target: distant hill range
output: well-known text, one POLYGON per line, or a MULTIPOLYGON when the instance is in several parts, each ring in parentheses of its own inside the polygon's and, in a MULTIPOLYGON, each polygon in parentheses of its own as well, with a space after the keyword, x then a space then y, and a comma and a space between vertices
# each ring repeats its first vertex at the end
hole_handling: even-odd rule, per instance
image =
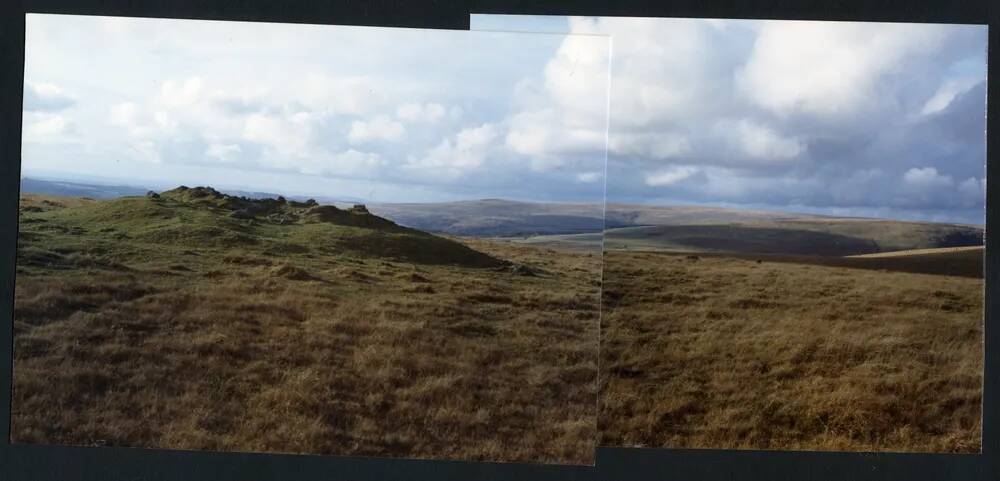
POLYGON ((602 242, 598 233, 605 227, 603 242, 605 248, 618 249, 832 256, 845 256, 917 249, 975 246, 984 244, 982 226, 817 215, 693 206, 656 206, 608 204, 606 214, 600 205, 514 202, 503 200, 479 200, 429 204, 391 204, 371 206, 373 211, 398 223, 423 230, 457 235, 527 237, 529 242, 556 245, 592 245, 602 242))
MULTIPOLYGON (((541 235, 600 233, 604 225, 602 205, 594 204, 535 203, 493 199, 440 203, 394 203, 367 205, 372 213, 388 218, 401 225, 429 232, 468 236, 511 237, 541 235)), ((21 180, 21 193, 102 199, 109 199, 127 196, 143 195, 150 190, 158 190, 136 185, 106 185, 47 180, 26 177, 21 180)), ((311 198, 320 203, 348 207, 353 204, 367 203, 362 199, 346 196, 316 196, 311 198)), ((220 193, 257 199, 278 198, 281 194, 236 190, 218 189, 220 193)), ((310 200, 308 196, 285 195, 286 199, 303 202, 310 200)))
POLYGON ((662 207, 609 204, 604 243, 606 249, 635 250, 657 250, 831 256, 846 256, 918 249, 983 246, 983 227, 971 225, 828 216, 700 207, 662 207))
MULTIPOLYGON (((74 197, 89 197, 95 199, 110 199, 128 196, 143 195, 150 190, 159 191, 155 189, 144 186, 95 184, 69 181, 46 180, 28 177, 23 177, 20 183, 21 193, 74 197)), ((282 196, 282 194, 267 192, 219 188, 219 192, 229 195, 257 199, 275 199, 282 196)), ((361 199, 350 197, 314 197, 316 201, 327 204, 344 204, 363 203, 361 199)), ((284 195, 288 200, 305 201, 311 197, 298 195, 284 195)))
MULTIPOLYGON (((23 177, 20 183, 21 193, 73 197, 89 197, 93 199, 111 199, 120 197, 142 195, 153 189, 141 186, 129 185, 112 185, 94 184, 66 181, 45 180, 27 177, 23 177)), ((278 198, 279 194, 238 190, 228 190, 222 189, 220 192, 230 195, 255 199, 278 198)))
POLYGON ((25 193, 72 197, 89 197, 95 199, 108 199, 126 196, 143 195, 149 190, 137 186, 89 184, 64 181, 51 181, 25 177, 21 179, 20 186, 21 193, 25 193))
POLYGON ((600 233, 604 226, 603 206, 596 204, 545 203, 523 202, 495 199, 436 203, 411 203, 381 204, 368 206, 375 213, 391 219, 400 224, 431 232, 470 236, 496 236, 505 237, 600 233))
MULTIPOLYGON (((918 249, 981 246, 983 242, 983 226, 831 216, 693 206, 655 206, 615 204, 590 204, 523 202, 497 199, 434 203, 402 203, 368 204, 369 211, 400 225, 432 233, 466 236, 522 238, 526 242, 560 246, 603 246, 607 249, 825 256, 849 256, 918 249)), ((106 198, 145 194, 145 188, 126 186, 103 186, 23 178, 21 192, 54 195, 106 198)), ((278 194, 220 190, 225 194, 257 199, 278 198, 278 194)), ((358 199, 315 197, 320 204, 346 204, 363 202, 358 199)), ((287 195, 289 200, 304 202, 307 198, 287 195)))

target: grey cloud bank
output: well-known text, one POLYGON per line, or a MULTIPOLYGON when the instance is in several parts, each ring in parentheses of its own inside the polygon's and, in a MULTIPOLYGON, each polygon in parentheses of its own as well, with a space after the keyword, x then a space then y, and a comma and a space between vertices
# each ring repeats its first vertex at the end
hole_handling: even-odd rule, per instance
POLYGON ((701 204, 820 213, 983 224, 985 211, 986 26, 739 20, 473 16, 473 28, 552 31, 611 34, 613 45, 607 201, 664 204, 701 204))

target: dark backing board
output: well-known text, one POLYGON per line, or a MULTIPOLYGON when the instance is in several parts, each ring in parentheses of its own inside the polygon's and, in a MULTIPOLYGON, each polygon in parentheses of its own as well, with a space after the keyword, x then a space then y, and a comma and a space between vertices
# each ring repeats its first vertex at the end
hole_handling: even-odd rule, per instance
MULTIPOLYGON (((262 454, 243 454, 112 448, 89 448, 9 444, 14 262, 16 248, 24 52, 24 14, 28 12, 280 22, 465 29, 471 13, 792 19, 958 23, 990 23, 989 65, 1000 65, 998 10, 987 1, 817 0, 780 2, 765 0, 703 2, 695 0, 651 1, 539 0, 367 1, 159 0, 141 3, 127 0, 22 0, 3 3, 0 15, 0 93, 0 293, 0 420, 0 479, 84 480, 244 480, 248 479, 459 480, 706 479, 844 479, 985 480, 1000 479, 1000 404, 995 401, 1000 388, 1000 334, 994 318, 1000 301, 992 292, 998 281, 998 255, 987 238, 986 271, 986 350, 984 400, 983 451, 982 455, 883 454, 598 448, 596 467, 552 466, 262 454)), ((1000 221, 1000 190, 987 189, 987 232, 1000 221)), ((988 130, 998 130, 996 82, 992 75, 988 97, 988 130)), ((988 157, 1000 147, 996 135, 988 136, 988 157)), ((987 183, 1000 183, 1000 174, 988 169, 987 183)))

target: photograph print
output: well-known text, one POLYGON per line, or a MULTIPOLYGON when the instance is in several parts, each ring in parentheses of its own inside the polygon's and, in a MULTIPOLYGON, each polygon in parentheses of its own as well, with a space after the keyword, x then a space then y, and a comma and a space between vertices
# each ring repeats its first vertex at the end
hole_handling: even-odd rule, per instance
POLYGON ((599 425, 601 445, 630 447, 977 453, 981 450, 982 418, 987 26, 976 25, 646 18, 586 18, 473 15, 472 28, 610 34, 613 45, 602 304, 599 425))
POLYGON ((603 35, 533 34, 29 14, 26 19, 23 131, 13 350, 12 442, 21 443, 591 465, 597 440, 597 365, 610 41, 603 35))

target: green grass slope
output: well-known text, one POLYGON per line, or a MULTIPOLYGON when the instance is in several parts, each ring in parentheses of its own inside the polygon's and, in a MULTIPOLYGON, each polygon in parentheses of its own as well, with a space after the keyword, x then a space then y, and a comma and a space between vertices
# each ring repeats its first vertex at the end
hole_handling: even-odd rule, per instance
POLYGON ((71 264, 82 262, 107 265, 131 264, 150 258, 171 254, 182 260, 193 251, 245 252, 248 256, 321 256, 374 257, 421 264, 434 264, 470 267, 502 267, 505 262, 449 239, 401 226, 365 211, 277 199, 251 199, 226 195, 205 187, 182 187, 155 195, 127 197, 102 201, 33 197, 21 204, 19 266, 71 264))
POLYGON ((449 239, 402 227, 359 209, 346 209, 278 199, 253 201, 196 188, 106 201, 22 195, 12 343, 14 355, 11 437, 14 442, 220 451, 275 452, 519 462, 592 463, 596 431, 597 336, 601 256, 588 252, 560 251, 487 239, 449 239))

